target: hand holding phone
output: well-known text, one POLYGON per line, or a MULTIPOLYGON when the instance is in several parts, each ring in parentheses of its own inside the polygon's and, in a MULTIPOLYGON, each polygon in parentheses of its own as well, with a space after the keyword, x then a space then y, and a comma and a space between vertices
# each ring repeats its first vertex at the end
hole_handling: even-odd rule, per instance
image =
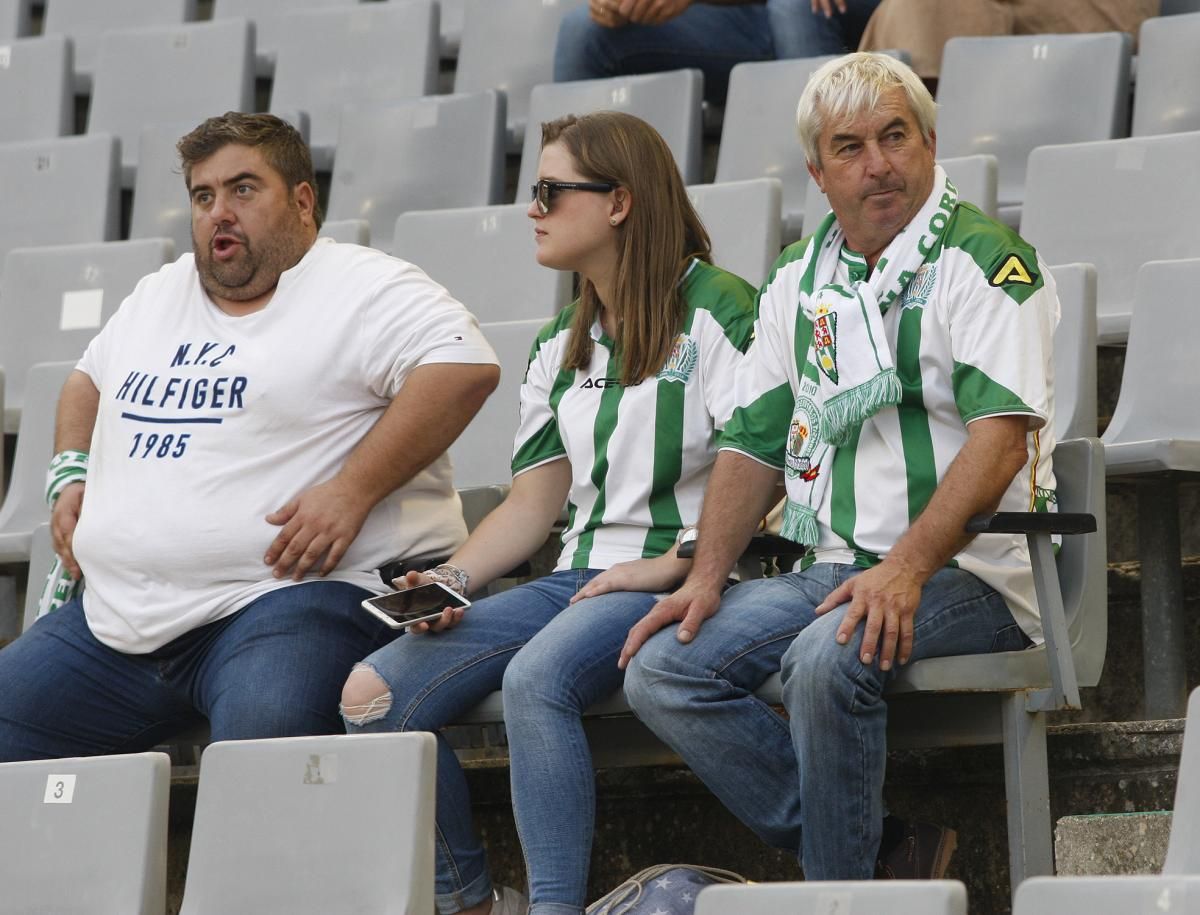
POLYGON ((430 582, 406 589, 366 599, 362 603, 363 608, 394 629, 402 629, 435 622, 441 618, 444 610, 448 608, 460 610, 470 606, 470 601, 439 582, 430 582))

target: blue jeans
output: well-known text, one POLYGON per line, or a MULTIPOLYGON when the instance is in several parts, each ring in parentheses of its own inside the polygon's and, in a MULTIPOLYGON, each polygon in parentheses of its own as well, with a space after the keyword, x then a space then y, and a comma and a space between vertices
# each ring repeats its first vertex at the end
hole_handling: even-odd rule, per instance
MULTIPOLYGON (((804 571, 741 584, 727 592, 716 615, 706 621, 691 644, 678 643, 675 626, 659 632, 644 645, 626 670, 625 693, 636 714, 686 761, 716 796, 768 844, 797 852, 808 880, 872 879, 882 831, 887 709, 882 694, 890 674, 860 661, 863 625, 845 647, 834 640, 845 606, 818 617, 812 611, 836 586, 862 570, 850 566, 820 563, 804 571), (770 675, 781 669, 786 720, 752 694, 770 675)), ((939 656, 1019 650, 1030 644, 998 593, 964 570, 941 569, 925 585, 915 619, 912 661, 939 656)))
MULTIPOLYGON (((629 628, 655 604, 657 594, 619 591, 568 605, 569 600, 598 570, 561 571, 474 603, 457 627, 446 632, 403 637, 365 660, 390 688, 391 704, 385 715, 360 726, 347 721, 347 731, 435 731, 455 721, 494 690, 502 688, 511 765, 512 797, 529 879, 532 915, 579 915, 585 905, 595 807, 595 775, 581 717, 583 710, 621 688, 622 674, 615 664, 629 628)), ((463 771, 449 743, 439 735, 437 818, 437 899, 440 912, 453 913, 480 903, 492 890, 485 854, 471 822, 469 793, 463 771)))
POLYGON ((632 23, 613 29, 594 23, 586 6, 569 11, 562 20, 555 49, 554 80, 561 81, 598 78, 690 68, 700 69, 704 75, 706 99, 720 104, 725 99, 731 67, 741 62, 837 54, 856 49, 869 16, 880 0, 848 0, 848 12, 828 19, 812 13, 810 0, 770 0, 764 5, 754 3, 726 6, 695 2, 682 13, 662 25, 648 26, 632 23))
POLYGON ((144 751, 207 717, 213 741, 334 733, 342 731, 337 705, 342 685, 356 660, 394 638, 394 632, 358 606, 369 592, 342 582, 299 583, 267 593, 232 615, 189 632, 152 653, 138 655, 119 652, 99 642, 89 630, 78 598, 41 620, 0 652, 0 762, 19 760, 144 751))

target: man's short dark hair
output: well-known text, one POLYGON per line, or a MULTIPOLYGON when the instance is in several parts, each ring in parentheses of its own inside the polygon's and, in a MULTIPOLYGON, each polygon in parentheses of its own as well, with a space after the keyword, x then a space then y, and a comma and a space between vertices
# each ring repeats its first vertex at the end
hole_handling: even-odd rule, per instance
POLYGON ((249 114, 230 111, 220 116, 209 118, 179 140, 177 146, 186 183, 190 191, 192 169, 227 145, 235 144, 259 149, 267 162, 283 179, 290 190, 302 183, 309 183, 314 195, 314 219, 318 229, 323 221, 317 200, 318 188, 309 148, 295 128, 287 122, 271 114, 249 114))

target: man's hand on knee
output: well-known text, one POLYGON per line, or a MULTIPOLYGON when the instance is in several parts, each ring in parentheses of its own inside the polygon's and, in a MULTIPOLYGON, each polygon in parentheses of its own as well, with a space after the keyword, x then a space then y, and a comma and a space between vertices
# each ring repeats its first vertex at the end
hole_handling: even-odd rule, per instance
POLYGON ((814 611, 818 616, 849 603, 836 634, 837 643, 845 645, 850 641, 859 623, 866 621, 860 653, 862 664, 869 664, 878 657, 880 670, 891 670, 893 663, 906 664, 912 654, 914 617, 920 601, 921 585, 920 578, 902 565, 886 561, 849 579, 833 590, 814 611))
POLYGON ((660 601, 638 622, 630 630, 618 661, 618 667, 623 670, 647 639, 671 623, 680 622, 677 639, 685 644, 693 640, 704 621, 716 613, 720 604, 720 591, 692 584, 685 583, 679 590, 660 601))
POLYGON ((322 577, 333 571, 358 534, 372 506, 349 486, 335 478, 303 492, 280 509, 266 516, 267 522, 283 527, 264 555, 264 563, 272 567, 275 577, 282 578, 290 574, 297 582, 324 557, 317 571, 322 577))
POLYGON ((678 16, 691 5, 692 0, 620 0, 618 11, 620 15, 629 21, 640 24, 653 26, 660 25, 678 16))

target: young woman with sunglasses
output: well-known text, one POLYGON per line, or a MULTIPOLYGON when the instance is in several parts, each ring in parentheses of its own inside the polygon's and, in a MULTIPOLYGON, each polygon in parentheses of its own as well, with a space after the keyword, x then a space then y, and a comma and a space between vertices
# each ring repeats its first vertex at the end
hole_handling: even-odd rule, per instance
MULTIPOLYGON (((719 432, 732 409, 732 375, 752 336, 752 287, 711 264, 709 237, 691 205, 669 149, 654 128, 629 114, 602 112, 545 123, 538 175, 529 209, 541 265, 580 274, 580 297, 537 334, 521 393, 521 420, 514 449, 512 492, 444 565, 397 582, 399 588, 435 579, 462 593, 481 588, 536 553, 567 502, 568 514, 560 558, 554 573, 479 601, 467 610, 448 610, 426 632, 397 639, 356 667, 344 689, 342 709, 348 731, 439 730, 503 685, 514 807, 528 871, 533 915, 583 913, 594 818, 594 771, 580 716, 587 707, 619 690, 623 675, 615 664, 629 628, 686 575, 689 561, 676 558, 676 542, 697 519, 719 432)), ((437 899, 440 913, 524 913, 521 894, 492 889, 484 851, 472 828, 467 783, 452 748, 439 736, 437 816, 437 899)))

